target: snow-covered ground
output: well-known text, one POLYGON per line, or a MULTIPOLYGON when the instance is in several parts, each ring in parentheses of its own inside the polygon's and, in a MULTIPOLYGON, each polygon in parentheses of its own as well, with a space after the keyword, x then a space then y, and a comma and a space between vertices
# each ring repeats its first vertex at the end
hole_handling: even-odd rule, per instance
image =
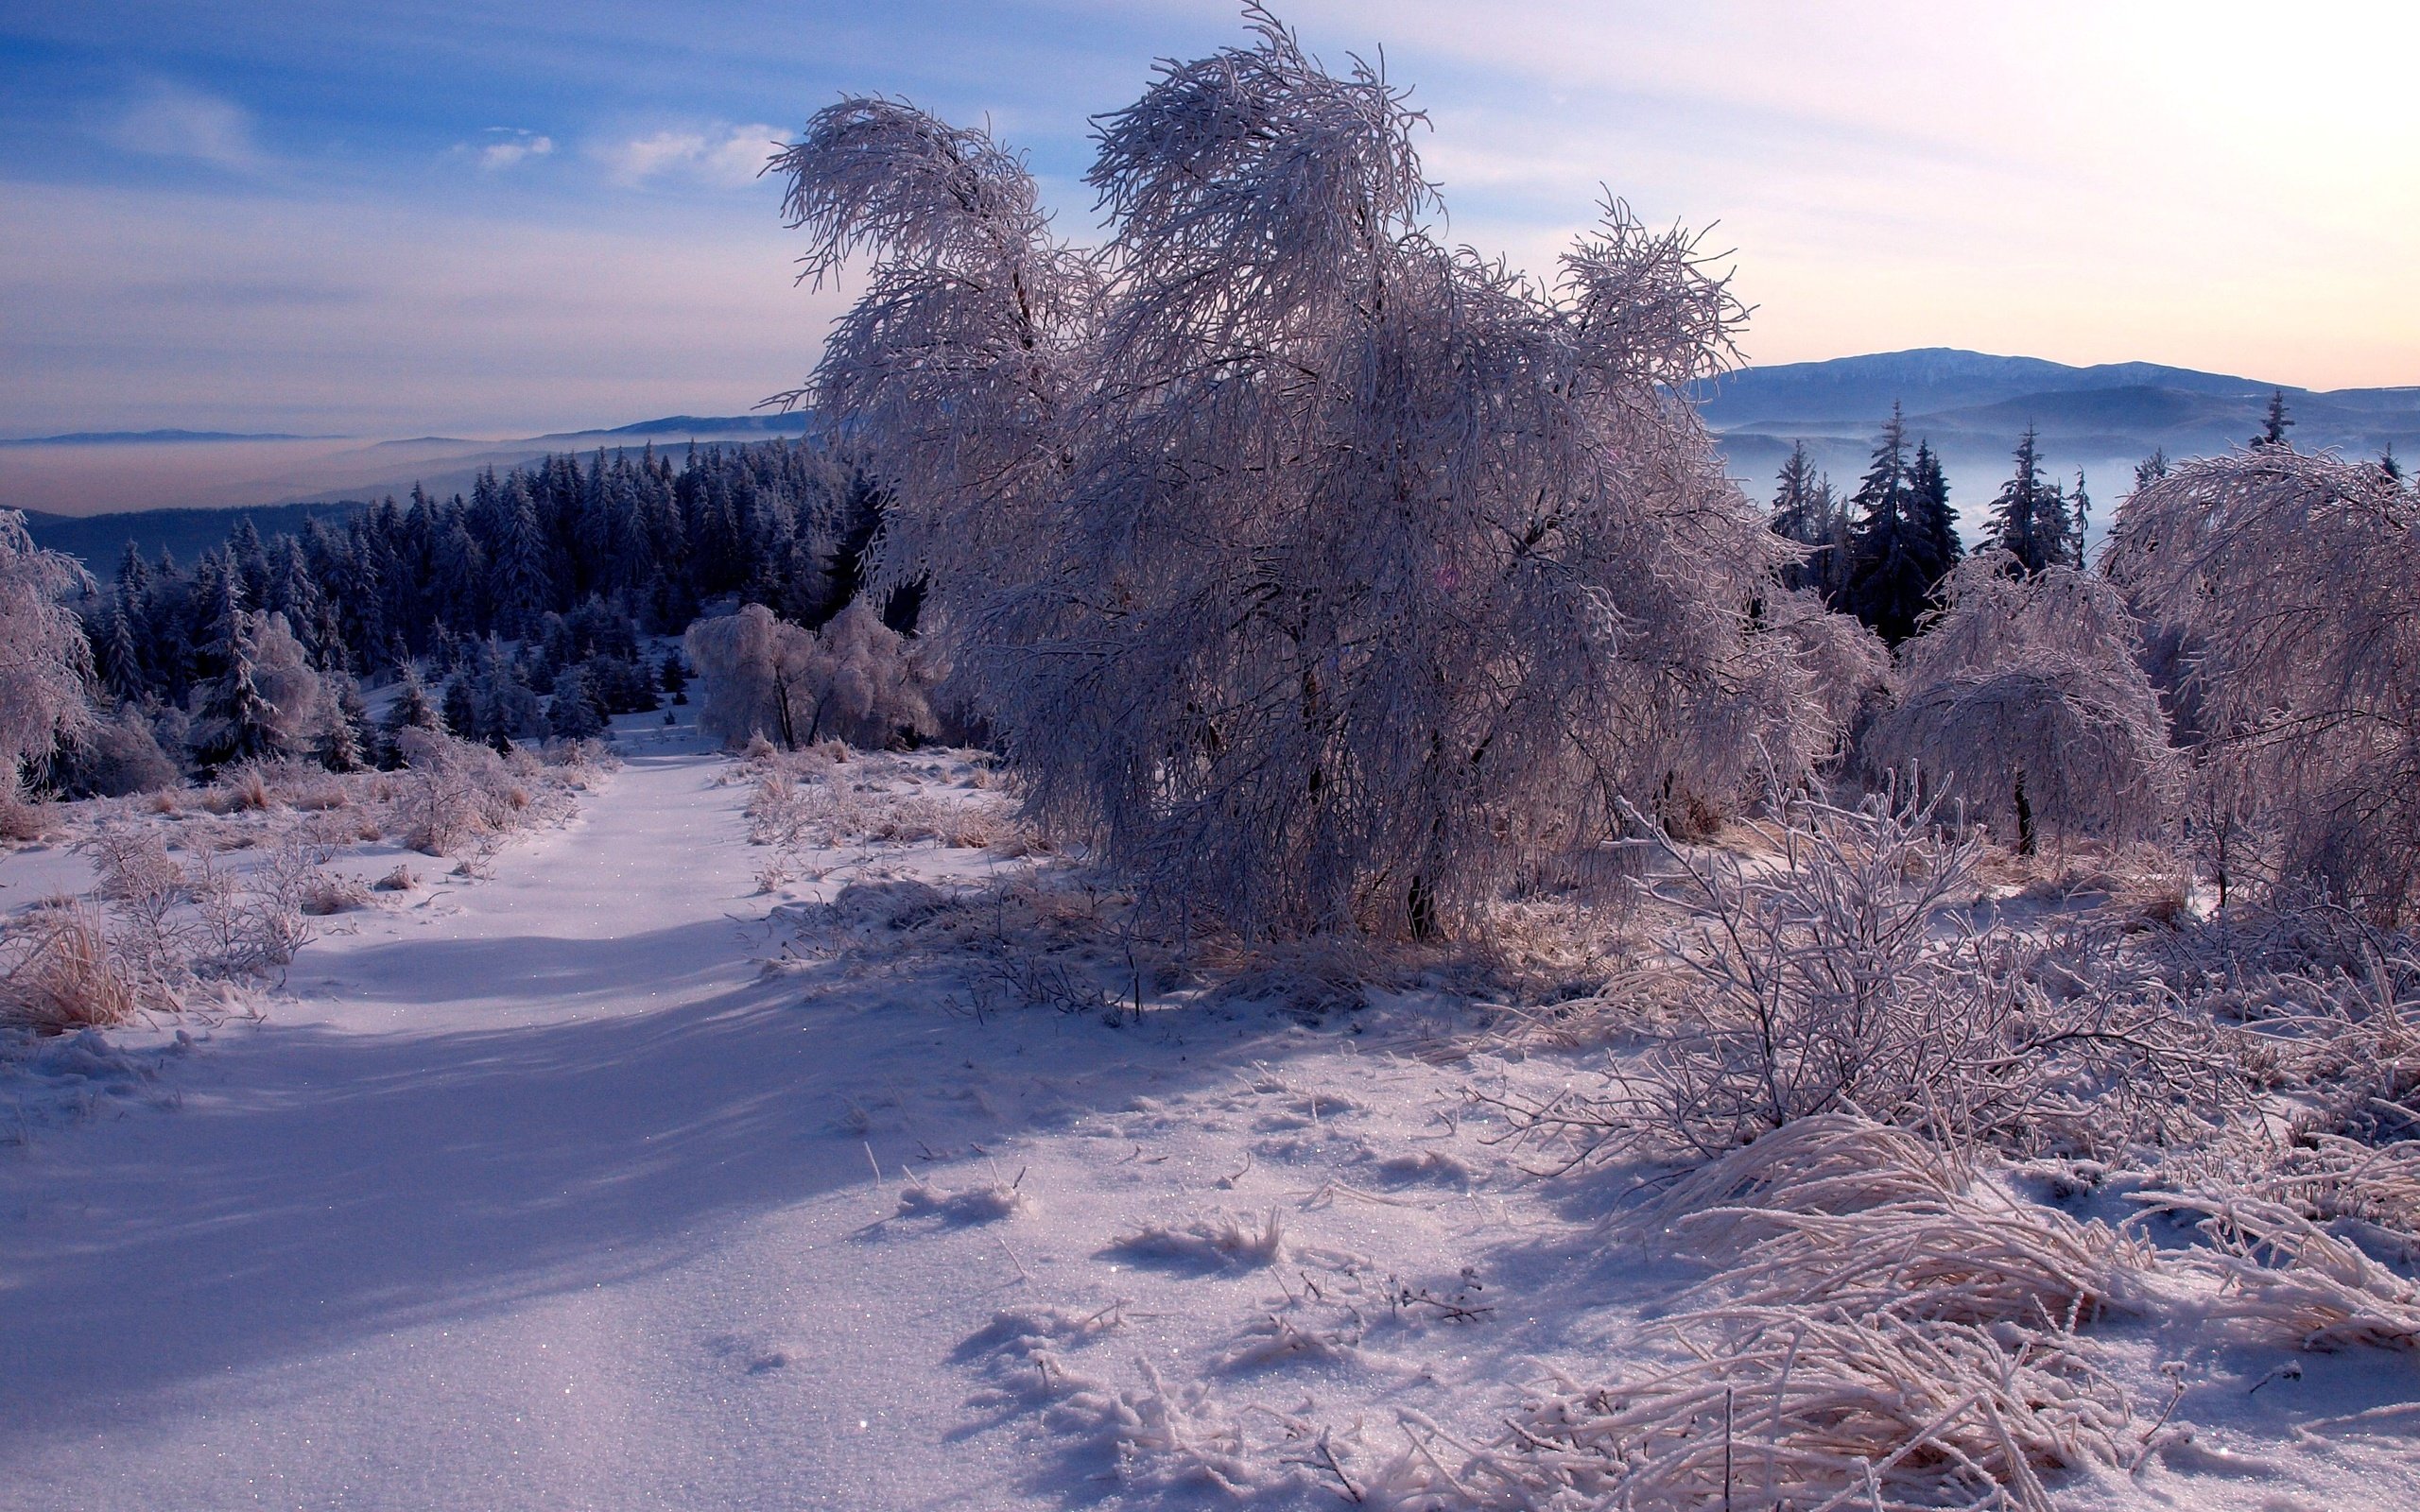
MULTIPOLYGON (((569 823, 515 841, 487 868, 348 916, 302 952, 262 1018, 117 1035, 126 1061, 49 1075, 125 1084, 0 1149, 0 1507, 943 1507, 1340 1505, 1418 1482, 1418 1452, 1500 1439, 1525 1388, 1553 1372, 1607 1381, 1642 1363, 1639 1329, 1705 1269, 1649 1253, 1607 1220, 1637 1194, 1621 1173, 1533 1177, 1466 1091, 1593 1084, 1603 1053, 1495 1036, 1485 1008, 1416 986, 1344 1012, 1307 1011, 1300 994, 1231 994, 1132 1012, 1061 1010, 966 980, 945 954, 893 947, 922 918, 1022 873, 1008 851, 900 839, 802 852, 774 872, 748 839, 751 783, 683 731, 644 731, 569 823)), ((2219 1337, 2186 1311, 2109 1324, 2100 1343, 2145 1438, 2166 1406, 2197 1435, 2122 1473, 2052 1483, 2064 1505, 2351 1511, 2420 1506, 2419 1366, 2410 1351, 2302 1355, 2219 1337)), ((936 807, 997 805, 976 763, 929 752, 852 763, 865 789, 936 807)), ((4 905, 83 885, 55 849, 0 858, 4 905)))

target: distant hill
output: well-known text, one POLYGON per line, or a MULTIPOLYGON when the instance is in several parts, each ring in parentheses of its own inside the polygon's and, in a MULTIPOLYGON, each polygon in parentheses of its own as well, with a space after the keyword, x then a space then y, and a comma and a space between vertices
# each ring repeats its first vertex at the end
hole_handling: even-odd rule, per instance
MULTIPOLYGON (((2046 470, 2062 477, 2087 472, 2102 519, 2130 483, 2134 464, 2158 448, 2175 458, 2221 452, 2257 433, 2273 384, 2251 378, 2141 363, 2074 367, 2034 358, 1936 348, 1745 369, 1690 390, 1751 497, 1763 497, 1794 441, 1802 440, 1844 491, 1863 471, 1876 431, 1894 402, 1904 406, 1911 437, 1927 439, 1945 458, 1954 504, 1971 523, 1998 487, 2018 436, 2029 422, 2039 428, 2046 470)), ((755 413, 736 416, 671 415, 615 426, 504 440, 432 437, 385 441, 295 439, 174 431, 91 434, 1 443, 0 503, 51 510, 36 517, 35 536, 102 565, 112 564, 130 529, 152 555, 164 543, 182 558, 218 540, 235 508, 251 511, 264 534, 342 506, 327 502, 402 496, 417 482, 438 495, 466 490, 482 469, 505 470, 555 453, 746 442, 804 434, 804 415, 755 413), (115 507, 135 503, 137 511, 70 519, 68 509, 115 507)), ((2420 464, 2420 387, 2319 391, 2285 387, 2296 446, 2374 457, 2386 446, 2420 464)))
POLYGON ((282 531, 300 531, 312 517, 344 521, 363 507, 357 502, 268 506, 259 507, 157 509, 81 517, 26 511, 26 528, 37 545, 78 557, 95 575, 105 576, 113 571, 130 540, 147 559, 156 560, 164 549, 188 566, 205 551, 221 544, 239 518, 249 517, 265 539, 282 531))
POLYGON ((2281 387, 2295 423, 2296 445, 2366 454, 2420 436, 2420 387, 2315 391, 2241 377, 2139 363, 2074 368, 2035 358, 1997 356, 1951 349, 1924 350, 1749 369, 1693 387, 1692 395, 1708 422, 1721 432, 1782 438, 1872 434, 1895 402, 1904 407, 1910 429, 1947 448, 1993 446, 2005 452, 2029 421, 2048 439, 2195 455, 2242 442, 2258 431, 2272 393, 2281 387))
POLYGON ((575 433, 584 435, 636 436, 693 435, 701 438, 731 435, 796 437, 804 434, 807 417, 802 411, 729 417, 675 416, 628 424, 601 432, 575 433))
POLYGON ((604 428, 506 439, 431 437, 387 440, 332 438, 285 438, 194 432, 91 433, 0 445, 0 507, 77 517, 159 509, 241 508, 406 495, 416 483, 441 496, 469 490, 484 469, 502 471, 557 453, 580 454, 647 446, 676 452, 691 443, 728 445, 803 436, 807 417, 793 415, 668 416, 604 428))
POLYGON ((2029 423, 2039 430, 2046 470, 2057 475, 2087 472, 2103 517, 2132 481, 2132 465, 2159 449, 2175 458, 2221 453, 2259 433, 2272 393, 2282 387, 2298 447, 2372 457, 2390 445, 2406 457, 2420 458, 2420 387, 2315 391, 2246 378, 2142 363, 2075 367, 2036 359, 1937 348, 1747 369, 1694 387, 1691 393, 1752 496, 1761 497, 1794 441, 1805 440, 1817 460, 1844 490, 1862 472, 1874 438, 1894 402, 1903 406, 1910 438, 1928 440, 1945 460, 1955 504, 1973 521, 2004 477, 2014 443, 2029 423))
MULTIPOLYGON (((2152 387, 2266 404, 2274 384, 2138 362, 2079 368, 2035 358, 1998 356, 1945 347, 1809 362, 1752 367, 1693 387, 1702 412, 1717 427, 1771 429, 1775 421, 1870 421, 1886 412, 1895 399, 1912 415, 1993 404, 2037 394, 2152 387)), ((2307 391, 2289 387, 2290 401, 2307 391)))
POLYGON ((147 444, 242 441, 284 441, 335 439, 342 438, 275 433, 242 433, 164 429, 142 431, 84 432, 15 438, 0 438, 0 447, 147 444))

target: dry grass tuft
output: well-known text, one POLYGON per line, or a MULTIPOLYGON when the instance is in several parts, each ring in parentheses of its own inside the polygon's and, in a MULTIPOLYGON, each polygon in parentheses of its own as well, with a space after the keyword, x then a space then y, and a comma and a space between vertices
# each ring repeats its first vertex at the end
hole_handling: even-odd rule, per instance
POLYGON ((162 988, 146 982, 130 961, 114 947, 100 921, 77 904, 43 909, 13 921, 0 936, 0 1021, 49 1036, 124 1023, 147 1007, 175 1007, 177 1002, 162 988))
POLYGON ((7 794, 0 794, 0 842, 30 844, 40 841, 48 831, 48 819, 42 805, 29 802, 7 794))

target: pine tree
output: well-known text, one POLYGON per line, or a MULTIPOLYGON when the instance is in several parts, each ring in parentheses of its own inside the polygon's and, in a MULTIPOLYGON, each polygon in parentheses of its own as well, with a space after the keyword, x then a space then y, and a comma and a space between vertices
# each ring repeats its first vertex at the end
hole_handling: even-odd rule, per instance
POLYGON ((549 732, 559 739, 589 739, 603 734, 609 726, 591 685, 585 662, 565 672, 558 680, 548 707, 547 725, 549 732))
POLYGON ((478 711, 467 671, 457 671, 449 680, 444 691, 441 712, 444 725, 457 737, 468 740, 477 738, 478 711))
POLYGON ((2015 470, 1993 502, 1985 537, 1987 546, 2007 552, 2027 574, 2038 573, 2054 559, 2055 544, 2043 540, 2040 529, 2048 490, 2040 474, 2037 430, 2029 423, 2014 454, 2015 470))
POLYGON ((1938 564, 1935 584, 1964 556, 1957 532, 1955 513, 1949 503, 1949 485, 1939 457, 1925 439, 1920 441, 1910 473, 1914 521, 1918 538, 1929 560, 1938 564))
POLYGON ((502 531, 493 542, 492 565, 497 630, 517 635, 543 612, 553 595, 545 539, 527 474, 515 470, 501 490, 495 515, 502 531))
POLYGON ((430 697, 416 666, 407 662, 399 664, 400 687, 382 722, 377 756, 381 765, 391 765, 400 760, 400 739, 403 730, 413 728, 435 730, 444 730, 442 718, 430 697))
POLYGON ((514 659, 504 651, 498 640, 493 635, 478 647, 471 688, 475 736, 502 752, 509 751, 514 739, 539 729, 541 718, 537 697, 527 684, 514 659))
POLYGON ((2135 488, 2138 490, 2169 475, 2170 469, 2170 463, 2163 448, 2155 448, 2152 455, 2136 465, 2135 472, 2135 488))
POLYGON ((326 725, 318 740, 316 752, 324 766, 335 772, 353 772, 365 765, 364 744, 367 712, 358 685, 351 676, 338 670, 323 674, 322 708, 326 711, 326 725))
POLYGON ((1928 445, 1920 444, 1912 463, 1908 454, 1904 416, 1895 403, 1858 490, 1849 502, 1858 513, 1851 539, 1851 567, 1844 599, 1847 609, 1893 646, 1910 636, 1931 605, 1934 590, 1960 555, 1947 500, 1947 483, 1928 445))
POLYGON ((2073 490, 2066 500, 2062 523, 2063 532, 2059 560, 2064 565, 2079 570, 2085 566, 2085 545, 2089 528, 2091 504, 2083 470, 2077 471, 2073 490))
POLYGON ((2381 472, 2391 481, 2400 483, 2404 477, 2404 472, 2394 454, 2394 445, 2390 439, 2383 448, 2378 463, 2381 472))
POLYGON ((215 768, 265 756, 275 744, 277 712, 255 684, 256 624, 253 616, 240 608, 240 588, 231 574, 225 594, 230 606, 224 638, 215 649, 221 671, 202 688, 193 731, 195 756, 203 765, 215 768))
MULTIPOLYGON (((1807 455, 1807 442, 1790 442, 1790 454, 1773 482, 1773 534, 1806 547, 1819 547, 1827 523, 1815 496, 1815 458, 1807 455)), ((1791 588, 1798 588, 1805 562, 1792 563, 1783 576, 1791 588)))
POLYGON ((139 700, 145 690, 147 681, 131 615, 122 600, 112 611, 109 628, 104 644, 104 685, 112 697, 121 702, 139 700))
POLYGON ((2256 447, 2286 445, 2286 431, 2295 423, 2290 417, 2281 387, 2273 390, 2266 414, 2262 434, 2253 439, 2251 444, 2256 447))
POLYGON ((251 518, 247 515, 240 517, 227 542, 228 558, 242 584, 246 602, 270 605, 270 568, 263 541, 251 518))

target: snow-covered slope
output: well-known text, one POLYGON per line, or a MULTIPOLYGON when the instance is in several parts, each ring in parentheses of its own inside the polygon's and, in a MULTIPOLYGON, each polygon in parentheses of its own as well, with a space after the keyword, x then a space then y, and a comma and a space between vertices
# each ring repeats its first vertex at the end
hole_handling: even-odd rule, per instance
MULTIPOLYGON (((627 761, 569 824, 501 852, 486 880, 453 879, 307 947, 263 1023, 224 1022, 159 1074, 157 1099, 113 1099, 0 1157, 0 1507, 786 1507, 1331 1506, 1421 1484, 1465 1445, 1497 1440, 1524 1388, 1552 1373, 1602 1382, 1652 1362, 1636 1331, 1703 1270, 1626 1243, 1607 1216, 1637 1195, 1629 1174, 1531 1177, 1464 1090, 1594 1087, 1604 1053, 1488 1032, 1484 1009, 1416 984, 1340 1015, 1277 988, 1134 1014, 1016 1005, 907 945, 919 921, 1029 867, 1003 852, 894 839, 807 852, 791 881, 746 843, 748 786, 682 733, 628 737, 627 761)), ((2166 1401, 2171 1359, 2201 1449, 2062 1488, 2076 1505, 2375 1509, 2420 1504, 2394 1405, 2420 1397, 2408 1355, 2305 1357, 2302 1377, 2246 1389, 2297 1356, 2215 1342, 2184 1314, 2112 1327, 2103 1341, 2145 1432, 2166 1401), (2297 1425, 2383 1405, 2389 1418, 2294 1441, 2297 1425)), ((932 806, 997 803, 974 762, 929 753, 851 763, 863 791, 932 806)), ((0 861, 1 882, 43 857, 0 861)))

